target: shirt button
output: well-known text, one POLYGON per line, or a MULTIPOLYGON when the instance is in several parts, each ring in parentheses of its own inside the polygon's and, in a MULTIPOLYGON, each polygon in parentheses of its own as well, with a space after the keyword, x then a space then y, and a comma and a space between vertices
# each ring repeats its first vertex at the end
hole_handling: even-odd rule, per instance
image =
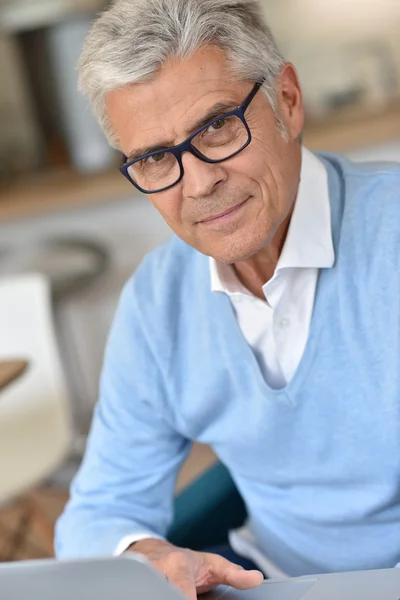
POLYGON ((286 318, 282 318, 280 321, 280 324, 281 328, 285 329, 289 327, 290 327, 291 323, 290 319, 286 318))

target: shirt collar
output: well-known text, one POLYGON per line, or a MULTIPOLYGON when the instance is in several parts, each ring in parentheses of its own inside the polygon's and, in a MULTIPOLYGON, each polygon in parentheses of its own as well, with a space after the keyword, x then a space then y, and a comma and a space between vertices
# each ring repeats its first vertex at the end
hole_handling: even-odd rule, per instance
MULTIPOLYGON (((333 268, 335 257, 332 237, 328 179, 326 168, 320 159, 303 147, 300 183, 297 197, 287 235, 275 272, 274 277, 283 269, 292 268, 333 268)), ((230 265, 219 264, 210 256, 211 288, 213 292, 221 292, 230 294, 241 293, 249 293, 239 281, 230 265)))
POLYGON ((227 265, 222 263, 218 263, 214 258, 210 257, 209 261, 211 282, 211 292, 217 292, 224 293, 229 295, 242 294, 250 295, 250 293, 240 281, 236 275, 234 270, 231 265, 227 265))
POLYGON ((298 194, 284 246, 275 271, 285 268, 332 268, 335 260, 331 224, 331 217, 327 171, 321 160, 303 147, 302 152, 302 159, 301 176, 298 194))

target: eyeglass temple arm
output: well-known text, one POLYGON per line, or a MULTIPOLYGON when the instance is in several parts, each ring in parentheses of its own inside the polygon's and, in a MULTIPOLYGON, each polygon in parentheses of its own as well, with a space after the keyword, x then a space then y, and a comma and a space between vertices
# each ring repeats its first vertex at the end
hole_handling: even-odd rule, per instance
POLYGON ((260 80, 262 81, 257 82, 243 104, 243 108, 247 109, 249 105, 264 83, 266 79, 265 77, 260 80))

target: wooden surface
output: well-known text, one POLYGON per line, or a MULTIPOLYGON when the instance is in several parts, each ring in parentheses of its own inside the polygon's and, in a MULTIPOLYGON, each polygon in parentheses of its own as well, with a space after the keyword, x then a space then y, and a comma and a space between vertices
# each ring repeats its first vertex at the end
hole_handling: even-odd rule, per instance
MULTIPOLYGON (((133 187, 119 172, 118 165, 111 171, 90 175, 80 175, 67 169, 28 178, 17 183, 0 189, 0 222, 26 217, 115 201, 125 198, 133 198, 137 193, 133 187)), ((322 150, 336 152, 347 151, 365 146, 377 145, 390 141, 400 140, 400 102, 388 106, 383 110, 350 110, 342 112, 339 116, 317 123, 309 123, 304 130, 304 144, 311 150, 322 150)))
POLYGON ((19 360, 7 361, 2 360, 0 363, 0 392, 20 377, 21 377, 28 367, 28 362, 23 360, 19 360))
MULTIPOLYGON (((21 525, 25 506, 27 501, 35 504, 38 510, 33 514, 26 532, 18 547, 14 551, 13 560, 28 560, 52 557, 54 552, 49 551, 49 545, 43 533, 43 519, 47 521, 48 526, 52 527, 62 512, 68 499, 68 491, 49 487, 41 487, 6 507, 0 507, 0 562, 8 560, 7 551, 10 545, 10 539, 21 525)), ((216 458, 212 451, 206 446, 195 444, 180 473, 176 488, 178 492, 215 462, 216 458)))

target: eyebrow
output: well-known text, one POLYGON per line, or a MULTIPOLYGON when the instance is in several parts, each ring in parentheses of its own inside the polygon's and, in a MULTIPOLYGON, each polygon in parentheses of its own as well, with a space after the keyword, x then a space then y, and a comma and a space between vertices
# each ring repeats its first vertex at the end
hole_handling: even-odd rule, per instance
MULTIPOLYGON (((188 137, 217 118, 233 110, 239 106, 235 103, 231 102, 219 102, 212 107, 204 117, 194 123, 186 132, 188 137)), ((175 147, 174 141, 165 141, 154 145, 133 150, 129 154, 127 158, 127 162, 140 158, 140 157, 158 150, 163 150, 175 147)))

